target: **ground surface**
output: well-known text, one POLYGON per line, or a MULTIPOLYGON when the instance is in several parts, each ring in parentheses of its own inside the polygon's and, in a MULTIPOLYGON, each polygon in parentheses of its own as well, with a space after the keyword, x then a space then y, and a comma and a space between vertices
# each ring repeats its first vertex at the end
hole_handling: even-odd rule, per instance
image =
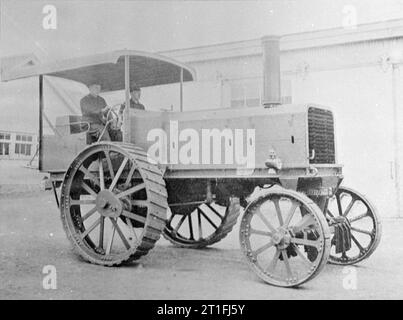
POLYGON ((325 299, 344 299, 403 298, 403 232, 403 220, 383 220, 383 238, 377 250, 370 259, 363 262, 356 268, 356 290, 346 290, 343 285, 352 270, 328 264, 318 277, 298 289, 286 289, 274 287, 261 282, 246 265, 238 247, 238 227, 225 239, 211 248, 203 250, 194 250, 175 248, 162 239, 154 249, 138 263, 118 268, 107 268, 88 264, 73 254, 63 231, 53 196, 51 191, 0 195, 0 299, 164 299, 325 299), (44 275, 42 271, 45 265, 52 265, 56 267, 57 275, 57 290, 45 290, 42 285, 44 275))

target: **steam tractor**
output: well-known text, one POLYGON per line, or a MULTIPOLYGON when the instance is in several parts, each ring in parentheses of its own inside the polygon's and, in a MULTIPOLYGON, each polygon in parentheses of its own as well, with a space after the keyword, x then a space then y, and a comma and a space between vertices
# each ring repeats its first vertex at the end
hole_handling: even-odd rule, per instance
MULTIPOLYGON (((289 287, 298 286, 316 276, 328 262, 341 265, 355 264, 370 256, 380 242, 381 226, 374 206, 360 193, 342 186, 342 166, 337 164, 333 112, 326 107, 312 104, 280 105, 280 70, 279 37, 262 37, 264 105, 256 108, 220 109, 197 111, 183 111, 183 83, 195 80, 195 71, 183 63, 155 54, 127 50, 71 59, 54 63, 3 70, 2 81, 31 77, 39 77, 39 169, 50 174, 64 230, 75 251, 87 261, 98 265, 115 266, 141 258, 153 248, 161 234, 175 245, 186 248, 204 248, 220 241, 231 231, 242 211, 239 234, 241 249, 249 266, 263 281, 276 286, 289 287), (97 81, 104 92, 122 92, 122 101, 129 105, 129 87, 134 83, 142 88, 177 83, 180 89, 180 111, 150 111, 123 109, 123 141, 91 141, 88 123, 78 114, 56 115, 54 122, 49 115, 53 108, 44 104, 44 80, 49 77, 57 77, 87 84, 97 81)), ((109 109, 107 126, 119 123, 119 114, 115 106, 109 109)))

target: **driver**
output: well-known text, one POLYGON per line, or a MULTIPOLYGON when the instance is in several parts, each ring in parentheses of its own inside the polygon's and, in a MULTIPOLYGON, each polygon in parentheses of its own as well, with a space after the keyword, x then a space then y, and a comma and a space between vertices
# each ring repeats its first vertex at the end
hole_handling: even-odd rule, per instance
POLYGON ((104 114, 108 109, 106 102, 99 94, 101 91, 101 87, 98 83, 94 82, 88 85, 89 94, 81 99, 80 102, 81 111, 83 116, 83 120, 90 122, 90 128, 89 132, 92 137, 96 140, 105 141, 110 141, 111 139, 107 127, 105 130, 105 119, 104 114))

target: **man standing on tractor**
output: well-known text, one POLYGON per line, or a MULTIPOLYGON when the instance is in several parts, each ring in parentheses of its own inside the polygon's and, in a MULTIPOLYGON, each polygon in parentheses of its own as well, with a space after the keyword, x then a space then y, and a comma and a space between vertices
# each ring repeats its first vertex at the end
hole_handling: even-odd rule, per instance
POLYGON ((104 115, 108 108, 106 102, 99 94, 101 91, 101 87, 98 83, 94 82, 88 85, 89 90, 89 94, 81 99, 80 102, 81 111, 83 116, 83 120, 89 122, 90 126, 89 132, 92 138, 96 141, 98 140, 103 141, 110 141, 111 139, 107 128, 105 128, 105 124, 106 120, 104 115))

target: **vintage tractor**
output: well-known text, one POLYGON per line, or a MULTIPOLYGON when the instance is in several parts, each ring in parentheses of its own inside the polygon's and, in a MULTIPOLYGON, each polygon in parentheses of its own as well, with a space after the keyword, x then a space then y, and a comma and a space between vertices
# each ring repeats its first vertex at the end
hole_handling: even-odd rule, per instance
MULTIPOLYGON (((195 80, 195 72, 184 64, 159 55, 127 50, 68 60, 46 65, 22 67, 3 72, 2 79, 8 80, 34 76, 39 76, 39 126, 40 136, 39 169, 50 174, 61 215, 62 223, 68 238, 76 252, 87 261, 104 266, 115 266, 138 259, 152 249, 161 234, 175 245, 186 248, 204 248, 220 241, 232 230, 243 207, 239 233, 241 249, 252 270, 268 284, 286 287, 298 286, 317 275, 327 262, 343 265, 354 264, 370 256, 380 242, 381 226, 375 209, 365 197, 349 188, 342 187, 342 166, 336 163, 333 113, 329 109, 318 105, 280 105, 280 71, 278 38, 265 36, 262 40, 264 75, 264 106, 253 108, 182 111, 182 82, 195 80), (89 125, 78 114, 57 116, 54 123, 48 116, 44 103, 43 81, 45 76, 64 78, 88 84, 96 80, 105 92, 125 90, 125 103, 129 106, 129 87, 133 82, 142 87, 180 83, 180 112, 164 111, 145 111, 125 109, 123 117, 123 141, 92 142, 88 136, 89 125), (60 185, 60 197, 56 192, 60 185)), ((111 109, 110 120, 120 116, 111 109)))

